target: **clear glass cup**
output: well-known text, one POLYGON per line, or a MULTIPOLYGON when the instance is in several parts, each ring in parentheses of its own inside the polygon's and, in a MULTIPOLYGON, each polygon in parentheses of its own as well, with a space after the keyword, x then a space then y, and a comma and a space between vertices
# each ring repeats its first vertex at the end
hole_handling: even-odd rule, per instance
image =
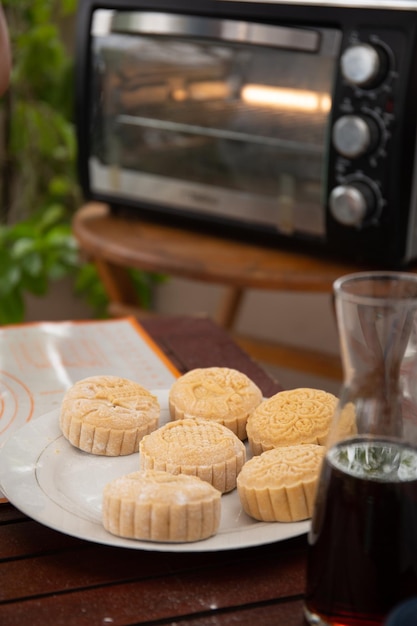
POLYGON ((415 401, 417 386, 415 341, 417 318, 417 275, 401 272, 369 272, 343 276, 334 283, 335 302, 344 372, 344 379, 326 447, 309 538, 305 615, 310 624, 340 626, 380 626, 392 608, 417 592, 417 414, 415 401))

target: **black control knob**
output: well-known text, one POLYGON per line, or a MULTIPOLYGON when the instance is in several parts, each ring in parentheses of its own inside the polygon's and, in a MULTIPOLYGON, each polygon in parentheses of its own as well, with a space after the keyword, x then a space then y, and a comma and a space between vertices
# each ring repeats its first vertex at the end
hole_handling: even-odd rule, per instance
POLYGON ((370 117, 354 115, 346 115, 339 118, 334 124, 332 136, 334 146, 340 155, 350 158, 357 158, 365 154, 373 151, 377 145, 380 133, 377 123, 370 117))
POLYGON ((341 72, 344 78, 350 83, 356 86, 366 88, 371 88, 379 84, 387 72, 388 64, 387 56, 384 50, 366 43, 360 43, 347 48, 342 55, 340 60, 341 72))
POLYGON ((360 227, 364 220, 371 215, 375 207, 375 198, 371 189, 366 183, 358 182, 355 182, 335 187, 330 194, 329 203, 330 211, 335 220, 344 225, 360 227))

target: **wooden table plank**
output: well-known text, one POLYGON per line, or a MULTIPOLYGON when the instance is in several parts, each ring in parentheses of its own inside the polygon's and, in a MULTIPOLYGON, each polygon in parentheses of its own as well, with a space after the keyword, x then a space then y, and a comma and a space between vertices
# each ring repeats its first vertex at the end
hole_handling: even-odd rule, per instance
MULTIPOLYGON (((0 525, 0 562, 9 559, 33 558, 38 555, 61 551, 81 549, 90 546, 88 542, 81 540, 51 529, 46 526, 37 523, 24 516, 19 523, 0 525)), ((0 588, 0 598, 2 592, 0 588)))
MULTIPOLYGON (((53 539, 44 543, 42 554, 31 557, 34 548, 30 546, 25 560, 19 558, 0 561, 0 601, 11 600, 18 597, 29 597, 44 593, 55 593, 59 590, 64 578, 66 591, 83 587, 87 588, 111 581, 137 581, 155 576, 180 572, 197 572, 203 568, 206 573, 210 569, 210 575, 206 577, 209 582, 214 569, 218 576, 223 577, 225 570, 230 567, 243 570, 239 573, 244 579, 249 575, 245 565, 250 564, 249 577, 256 571, 258 574, 279 573, 283 565, 287 566, 290 557, 297 565, 296 571, 299 576, 298 585, 300 594, 303 583, 303 577, 298 568, 305 556, 306 538, 302 537, 284 542, 287 546, 278 543, 237 550, 201 553, 176 553, 122 549, 117 547, 103 546, 80 540, 69 550, 67 545, 57 548, 53 539), (274 555, 279 555, 278 563, 272 563, 274 555), (39 574, 35 577, 31 576, 34 570, 39 574), (138 571, 138 561, 142 565, 138 571), (106 565, 111 562, 111 569, 106 565)), ((284 587, 283 596, 293 587, 295 580, 289 581, 289 575, 281 583, 284 587)))
POLYGON ((9 605, 0 612, 2 626, 75 626, 128 626, 144 624, 148 626, 161 626, 165 624, 175 626, 251 626, 258 624, 265 626, 305 626, 302 600, 290 598, 279 602, 272 602, 254 606, 241 607, 240 605, 227 609, 214 608, 191 615, 179 615, 171 618, 172 609, 175 599, 173 599, 169 609, 169 617, 155 620, 148 615, 140 612, 141 608, 136 606, 135 596, 132 600, 128 593, 120 598, 123 606, 129 605, 128 616, 117 607, 116 614, 113 603, 106 612, 107 600, 112 603, 114 595, 104 597, 104 607, 100 594, 95 598, 82 596, 78 597, 71 595, 59 598, 60 605, 56 606, 56 597, 30 601, 16 607, 9 605), (28 619, 27 615, 32 615, 34 620, 28 619))
POLYGON ((21 520, 27 520, 27 517, 22 513, 16 509, 16 508, 6 501, 0 503, 0 526, 3 524, 21 520))
POLYGON ((242 608, 238 608, 232 612, 216 612, 215 615, 205 614, 198 618, 194 619, 176 620, 175 626, 220 626, 237 626, 253 626, 258 623, 262 626, 305 626, 305 622, 303 616, 303 605, 302 600, 297 599, 291 600, 286 600, 273 603, 267 603, 261 606, 242 608))
POLYGON ((124 624, 143 623, 227 609, 231 610, 236 606, 251 606, 302 595, 304 588, 305 539, 286 541, 287 546, 266 546, 222 553, 182 554, 139 552, 108 548, 86 550, 81 553, 77 551, 45 556, 28 561, 17 561, 0 564, 0 625, 5 626, 18 617, 20 610, 26 615, 30 612, 32 626, 48 623, 59 624, 60 614, 68 612, 68 607, 72 606, 71 618, 66 621, 67 626, 109 622, 124 624), (39 600, 43 595, 44 599, 40 605, 39 600))

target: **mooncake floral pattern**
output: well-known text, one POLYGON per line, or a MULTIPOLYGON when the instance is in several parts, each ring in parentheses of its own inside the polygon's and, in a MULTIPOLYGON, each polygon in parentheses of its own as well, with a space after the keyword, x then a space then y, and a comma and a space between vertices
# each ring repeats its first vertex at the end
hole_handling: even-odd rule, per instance
POLYGON ((307 478, 316 477, 324 454, 324 447, 313 444, 305 444, 307 445, 289 446, 273 449, 251 459, 246 463, 242 471, 243 472, 242 481, 246 480, 250 483, 252 487, 268 488, 272 487, 289 486, 307 478), (250 479, 246 478, 250 473, 250 479))
POLYGON ((247 421, 247 433, 252 452, 256 454, 281 446, 313 443, 321 445, 325 443, 338 400, 333 394, 318 389, 301 388, 280 392, 262 402, 253 412, 247 421))
POLYGON ((158 458, 163 458, 177 462, 212 463, 224 459, 228 456, 243 452, 245 446, 235 435, 219 424, 201 420, 180 420, 166 424, 146 437, 141 446, 141 452, 158 456, 158 458))

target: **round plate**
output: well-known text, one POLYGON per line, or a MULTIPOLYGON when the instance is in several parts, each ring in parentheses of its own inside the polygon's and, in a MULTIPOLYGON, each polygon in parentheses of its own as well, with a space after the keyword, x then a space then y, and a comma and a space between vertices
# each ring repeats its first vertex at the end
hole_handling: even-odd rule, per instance
MULTIPOLYGON (((237 490, 223 495, 221 521, 217 534, 203 541, 186 543, 161 543, 121 538, 106 531, 101 523, 101 502, 104 485, 112 479, 139 469, 139 454, 117 457, 107 457, 88 454, 72 446, 62 435, 59 425, 59 411, 55 410, 36 419, 20 429, 8 440, 0 451, 0 487, 11 503, 34 520, 61 532, 94 542, 127 548, 175 552, 219 551, 259 545, 288 539, 309 532, 310 521, 291 523, 264 523, 250 518, 242 509, 237 490)), ((169 421, 168 402, 168 390, 157 390, 152 393, 158 397, 161 407, 160 426, 169 421)), ((251 456, 247 448, 247 457, 251 456)))

